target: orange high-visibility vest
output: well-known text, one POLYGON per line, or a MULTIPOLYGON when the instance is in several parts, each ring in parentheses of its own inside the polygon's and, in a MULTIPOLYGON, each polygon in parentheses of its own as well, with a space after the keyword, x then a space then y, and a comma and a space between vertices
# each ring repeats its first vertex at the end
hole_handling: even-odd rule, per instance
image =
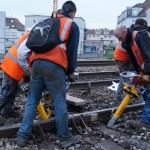
MULTIPOLYGON (((57 64, 61 66, 66 70, 67 70, 68 66, 68 62, 66 50, 66 46, 67 42, 66 42, 64 43, 63 43, 59 45, 58 45, 49 51, 47 52, 42 53, 38 53, 32 52, 31 59, 30 57, 30 62, 32 62, 37 59, 41 59, 48 60, 57 64)), ((60 23, 59 36, 62 41, 67 41, 69 36, 70 30, 72 23, 72 19, 65 17, 60 17, 60 23)), ((61 16, 63 15, 58 15, 61 16)))
MULTIPOLYGON (((143 72, 144 66, 144 59, 143 54, 142 54, 140 49, 138 47, 135 40, 136 36, 138 32, 139 31, 133 31, 132 38, 132 50, 134 55, 136 59, 138 64, 142 70, 143 72)), ((150 37, 150 33, 148 31, 148 33, 150 37)))
POLYGON ((120 61, 129 62, 130 60, 129 61, 129 56, 126 50, 121 46, 121 42, 119 41, 118 40, 117 46, 114 53, 114 59, 120 61))
POLYGON ((24 75, 24 72, 20 66, 17 59, 17 51, 20 45, 26 38, 29 34, 29 32, 27 32, 23 34, 10 49, 5 56, 2 62, 0 67, 1 67, 3 71, 9 75, 9 76, 18 81, 21 81, 24 75))

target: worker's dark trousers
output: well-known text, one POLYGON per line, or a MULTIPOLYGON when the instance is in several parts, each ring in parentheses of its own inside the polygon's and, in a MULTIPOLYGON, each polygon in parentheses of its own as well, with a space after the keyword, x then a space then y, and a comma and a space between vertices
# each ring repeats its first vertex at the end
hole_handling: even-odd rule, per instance
POLYGON ((8 75, 4 72, 2 83, 2 86, 0 94, 0 107, 4 102, 8 101, 7 105, 4 107, 4 109, 9 111, 9 109, 10 111, 13 105, 14 105, 14 101, 18 91, 18 81, 15 80, 8 75))
POLYGON ((145 103, 143 111, 140 117, 141 120, 146 123, 150 124, 150 81, 147 86, 147 89, 145 93, 144 92, 144 97, 145 103))

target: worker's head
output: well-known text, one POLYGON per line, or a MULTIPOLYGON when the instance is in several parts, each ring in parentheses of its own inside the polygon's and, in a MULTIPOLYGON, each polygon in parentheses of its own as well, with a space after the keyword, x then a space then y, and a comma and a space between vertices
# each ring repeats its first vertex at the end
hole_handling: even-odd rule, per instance
POLYGON ((114 33, 116 37, 117 39, 118 37, 118 40, 123 42, 124 41, 125 41, 127 33, 127 29, 126 26, 122 25, 120 25, 116 27, 114 33))
POLYGON ((62 13, 62 9, 58 9, 57 12, 57 14, 61 14, 62 13))
POLYGON ((136 20, 135 23, 135 27, 147 27, 147 21, 141 18, 140 18, 136 20))
POLYGON ((75 3, 71 1, 67 1, 63 4, 62 9, 62 13, 68 14, 72 20, 73 19, 74 19, 76 11, 77 11, 75 3))

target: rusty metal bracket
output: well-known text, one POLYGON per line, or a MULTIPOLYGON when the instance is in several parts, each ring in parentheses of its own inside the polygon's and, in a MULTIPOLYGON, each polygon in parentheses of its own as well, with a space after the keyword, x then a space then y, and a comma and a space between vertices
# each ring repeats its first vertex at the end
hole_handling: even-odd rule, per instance
MULTIPOLYGON (((34 134, 38 135, 40 138, 46 142, 47 142, 47 140, 45 136, 45 134, 41 126, 39 124, 35 130, 33 130, 34 134)), ((35 137, 34 139, 34 137, 32 133, 32 137, 37 144, 35 137)))
POLYGON ((82 135, 83 133, 80 128, 81 127, 83 129, 87 130, 88 128, 88 127, 85 123, 82 117, 80 116, 77 121, 75 119, 71 119, 71 125, 73 132, 77 133, 82 135))

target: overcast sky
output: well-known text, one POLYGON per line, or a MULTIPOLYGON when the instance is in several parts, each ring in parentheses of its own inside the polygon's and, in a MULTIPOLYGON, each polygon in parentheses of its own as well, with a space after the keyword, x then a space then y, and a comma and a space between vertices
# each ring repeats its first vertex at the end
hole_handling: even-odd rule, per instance
MULTIPOLYGON (((146 0, 73 0, 76 4, 77 8, 77 12, 76 16, 78 17, 82 17, 85 21, 86 23, 86 27, 92 29, 105 28, 114 29, 116 25, 117 21, 117 16, 118 16, 125 10, 127 6, 133 6, 138 3, 142 3, 146 0)), ((11 17, 18 18, 23 24, 24 22, 24 15, 33 14, 39 14, 50 15, 52 11, 53 5, 53 0, 0 0, 0 11, 5 11, 6 13, 6 17, 11 17)), ((58 0, 58 8, 61 8, 62 4, 66 1, 64 0, 58 0)))

